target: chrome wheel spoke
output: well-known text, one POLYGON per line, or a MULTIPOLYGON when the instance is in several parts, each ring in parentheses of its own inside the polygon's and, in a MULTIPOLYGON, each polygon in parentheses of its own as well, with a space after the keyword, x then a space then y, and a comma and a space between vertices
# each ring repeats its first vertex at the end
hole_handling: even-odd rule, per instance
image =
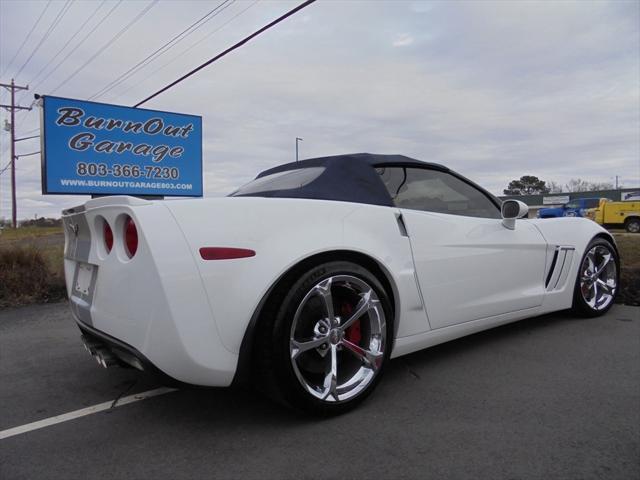
POLYGON ((372 306, 373 301, 371 297, 372 289, 366 292, 361 294, 361 299, 356 307, 356 311, 351 315, 352 316, 340 325, 340 329, 344 331, 348 328, 357 320, 369 310, 372 306))
POLYGON ((350 340, 343 339, 341 343, 346 349, 352 353, 364 363, 367 367, 373 370, 377 370, 381 363, 384 354, 381 352, 374 352, 366 350, 359 346, 349 341, 350 340))
POLYGON ((609 253, 603 257, 603 260, 600 265, 596 268, 595 273, 595 274, 598 278, 605 270, 607 266, 612 260, 612 255, 609 253))
POLYGON ((595 252, 593 248, 587 255, 585 260, 588 264, 586 265, 588 274, 592 274, 595 270, 595 252))
POLYGON ((327 339, 325 336, 320 338, 303 342, 299 342, 292 338, 290 342, 291 346, 290 350, 292 359, 296 359, 300 354, 306 351, 317 348, 326 343, 327 339))
POLYGON ((602 289, 603 293, 610 294, 612 293, 612 287, 607 283, 599 278, 598 278, 596 282, 600 289, 602 289))
POLYGON ((337 385, 337 345, 331 345, 331 354, 330 361, 331 363, 329 372, 326 375, 324 381, 324 389, 322 393, 322 399, 325 400, 332 396, 336 401, 340 399, 338 398, 337 385))
POLYGON ((598 290, 597 285, 598 284, 594 283, 592 285, 593 297, 592 295, 593 306, 597 306, 598 294, 598 290))
POLYGON ((314 292, 323 299, 324 304, 326 313, 331 325, 335 325, 335 317, 333 303, 333 299, 331 289, 333 279, 330 278, 320 283, 314 288, 314 292))

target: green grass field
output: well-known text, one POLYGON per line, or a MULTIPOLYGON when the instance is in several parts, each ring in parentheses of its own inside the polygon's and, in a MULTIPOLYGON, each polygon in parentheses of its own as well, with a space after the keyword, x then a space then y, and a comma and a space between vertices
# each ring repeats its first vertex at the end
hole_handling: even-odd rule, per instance
POLYGON ((30 226, 16 229, 8 228, 3 229, 0 234, 0 245, 4 242, 10 242, 21 241, 26 239, 31 240, 35 238, 48 236, 56 234, 63 234, 62 226, 52 227, 42 227, 30 226))
MULTIPOLYGON (((27 227, 14 230, 6 228, 0 234, 0 308, 10 306, 59 300, 64 298, 63 244, 64 238, 62 227, 27 227)), ((621 285, 619 301, 627 304, 640 305, 640 234, 613 233, 621 256, 621 285)))

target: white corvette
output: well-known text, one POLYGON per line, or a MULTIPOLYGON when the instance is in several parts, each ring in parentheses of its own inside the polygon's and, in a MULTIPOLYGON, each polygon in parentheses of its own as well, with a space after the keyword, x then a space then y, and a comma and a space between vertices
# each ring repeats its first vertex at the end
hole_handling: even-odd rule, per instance
POLYGON ((102 366, 122 363, 160 374, 176 382, 207 386, 227 386, 248 381, 287 405, 317 413, 339 413, 358 404, 374 389, 389 359, 512 321, 569 308, 589 317, 605 313, 616 299, 619 272, 618 253, 612 236, 594 222, 582 218, 526 219, 527 205, 514 201, 501 202, 474 183, 442 166, 395 155, 355 154, 307 160, 272 168, 226 198, 165 201, 153 201, 121 196, 97 198, 63 212, 66 236, 65 269, 70 305, 87 347, 102 366))

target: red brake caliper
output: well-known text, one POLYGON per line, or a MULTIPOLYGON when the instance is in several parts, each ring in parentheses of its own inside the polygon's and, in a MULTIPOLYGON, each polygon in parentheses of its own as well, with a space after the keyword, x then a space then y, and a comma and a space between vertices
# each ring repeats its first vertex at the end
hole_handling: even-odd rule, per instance
MULTIPOLYGON (((358 318, 345 332, 345 338, 350 342, 358 346, 362 338, 361 331, 360 320, 358 318)), ((352 306, 348 303, 342 303, 340 311, 341 315, 345 318, 348 318, 351 314, 353 310, 352 306)))

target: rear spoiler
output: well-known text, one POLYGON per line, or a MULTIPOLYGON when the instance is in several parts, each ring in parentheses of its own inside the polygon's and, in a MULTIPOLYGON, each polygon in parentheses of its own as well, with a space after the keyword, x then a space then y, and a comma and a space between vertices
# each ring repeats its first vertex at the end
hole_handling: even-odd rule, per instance
POLYGON ((83 205, 64 210, 62 211, 63 215, 71 215, 81 213, 89 209, 108 206, 120 206, 124 205, 131 206, 137 206, 152 205, 151 201, 129 196, 105 196, 92 199, 88 201, 83 205))

